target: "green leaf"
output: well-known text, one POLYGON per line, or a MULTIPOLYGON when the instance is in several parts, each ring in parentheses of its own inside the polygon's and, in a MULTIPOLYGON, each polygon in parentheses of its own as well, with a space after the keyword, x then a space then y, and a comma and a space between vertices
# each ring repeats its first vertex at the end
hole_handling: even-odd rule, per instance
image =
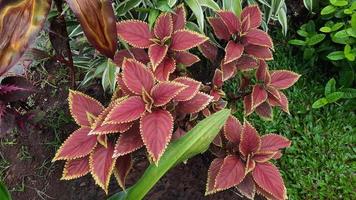
POLYGON ((336 91, 336 82, 334 78, 333 78, 331 79, 327 82, 327 83, 325 87, 325 96, 326 96, 336 91))
POLYGON ((353 11, 350 9, 344 9, 344 14, 351 15, 353 14, 353 11))
POLYGON ((337 32, 336 32, 334 36, 336 38, 340 39, 341 38, 345 38, 349 36, 346 30, 342 30, 337 32))
POLYGON ((348 1, 346 0, 330 0, 330 3, 335 6, 340 7, 348 5, 348 1))
POLYGON ((116 77, 116 68, 117 68, 115 64, 111 60, 107 60, 105 63, 105 69, 102 76, 102 86, 105 91, 109 90, 111 93, 115 91, 116 77))
POLYGON ((332 13, 336 11, 336 8, 334 6, 330 5, 329 5, 325 7, 321 10, 321 15, 327 15, 332 13))
POLYGON ((348 28, 347 30, 346 28, 346 33, 350 36, 356 38, 356 28, 348 28))
POLYGON ((159 14, 159 11, 155 9, 150 9, 149 16, 148 15, 148 20, 150 28, 152 28, 159 14))
POLYGON ((199 3, 198 0, 185 0, 185 1, 188 6, 192 11, 197 19, 198 25, 200 29, 200 32, 204 32, 204 16, 202 8, 199 3))
POLYGON ((230 114, 230 110, 224 109, 199 122, 194 128, 181 138, 174 142, 169 145, 166 151, 161 158, 157 167, 155 164, 151 164, 147 169, 143 175, 136 184, 126 190, 126 192, 121 192, 116 194, 109 198, 109 200, 141 200, 149 191, 154 185, 167 171, 175 166, 180 163, 194 156, 207 150, 210 144, 219 132, 230 114))
POLYGON ((306 42, 301 40, 295 39, 291 40, 288 42, 288 43, 292 45, 305 46, 306 44, 306 42))
POLYGON ((220 8, 218 4, 212 0, 199 0, 199 2, 202 6, 207 7, 213 10, 213 11, 217 11, 221 9, 220 8))
POLYGON ((298 29, 297 34, 303 37, 307 37, 308 36, 308 32, 307 32, 303 30, 299 30, 298 29))
POLYGON ((307 40, 308 45, 311 46, 315 45, 319 43, 324 40, 324 39, 326 35, 324 34, 318 34, 314 35, 310 38, 307 40))
POLYGON ((345 58, 344 53, 343 51, 336 51, 329 53, 327 56, 328 59, 333 61, 340 60, 341 60, 345 58))
POLYGON ((0 181, 0 199, 3 200, 10 200, 12 199, 10 194, 5 185, 5 184, 0 181))
POLYGON ((313 12, 317 10, 318 2, 315 1, 317 0, 303 0, 304 5, 310 12, 315 13, 313 12))
POLYGON ((338 30, 345 24, 341 22, 334 24, 331 28, 333 32, 338 30))
POLYGON ((123 16, 128 12, 134 8, 138 7, 142 1, 143 0, 126 0, 122 2, 118 5, 117 11, 116 9, 117 13, 118 16, 123 16))
POLYGON ((326 95, 326 100, 327 98, 328 103, 333 103, 337 101, 343 97, 344 95, 344 93, 342 92, 333 92, 333 93, 326 95))
POLYGON ((319 30, 322 32, 326 33, 330 33, 332 29, 329 27, 321 27, 319 30))
POLYGON ((285 10, 284 9, 280 9, 278 13, 278 20, 282 27, 282 32, 285 37, 287 34, 288 28, 287 15, 285 10))
POLYGON ((242 0, 223 0, 223 9, 225 10, 229 10, 233 12, 238 16, 239 16, 242 10, 242 5, 241 7, 242 0))
POLYGON ((317 109, 322 107, 328 104, 328 100, 326 98, 322 98, 320 99, 319 99, 312 104, 312 108, 317 109))
POLYGON ((177 0, 168 0, 168 5, 172 8, 177 2, 177 0))
POLYGON ((355 78, 355 73, 352 66, 350 65, 345 65, 347 66, 343 66, 341 70, 339 72, 339 77, 338 82, 341 86, 346 87, 350 87, 352 85, 355 78))
POLYGON ((356 98, 356 89, 354 88, 343 88, 339 90, 344 93, 343 97, 341 98, 348 99, 356 98))
POLYGON ((315 54, 315 49, 311 47, 307 48, 306 48, 303 53, 303 58, 304 60, 308 60, 312 59, 315 54))
POLYGON ((165 0, 161 0, 157 2, 156 8, 161 11, 164 12, 172 12, 172 10, 168 3, 169 2, 165 0))

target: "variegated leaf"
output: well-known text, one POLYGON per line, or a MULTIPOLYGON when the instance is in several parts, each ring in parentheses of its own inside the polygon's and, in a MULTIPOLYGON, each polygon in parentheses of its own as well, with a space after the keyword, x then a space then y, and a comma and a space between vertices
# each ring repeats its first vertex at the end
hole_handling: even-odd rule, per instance
POLYGON ((70 180, 78 178, 83 176, 89 173, 90 172, 89 163, 89 156, 87 156, 85 157, 66 161, 63 171, 62 177, 61 180, 70 180))
POLYGON ((179 77, 173 80, 175 81, 173 82, 177 82, 185 85, 188 86, 184 89, 176 96, 174 98, 175 101, 187 101, 191 99, 198 93, 199 89, 200 89, 201 83, 191 78, 185 77, 179 77))
POLYGON ((244 156, 247 157, 249 154, 257 152, 260 148, 261 144, 261 139, 257 131, 249 122, 245 120, 243 127, 243 130, 241 136, 239 148, 240 153, 244 156))

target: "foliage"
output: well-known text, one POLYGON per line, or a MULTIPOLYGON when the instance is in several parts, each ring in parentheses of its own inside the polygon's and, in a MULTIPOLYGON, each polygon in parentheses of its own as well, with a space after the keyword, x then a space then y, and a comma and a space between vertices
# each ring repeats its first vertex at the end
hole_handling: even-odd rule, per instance
POLYGON ((0 181, 0 198, 3 200, 10 200, 12 199, 9 192, 4 184, 0 181))

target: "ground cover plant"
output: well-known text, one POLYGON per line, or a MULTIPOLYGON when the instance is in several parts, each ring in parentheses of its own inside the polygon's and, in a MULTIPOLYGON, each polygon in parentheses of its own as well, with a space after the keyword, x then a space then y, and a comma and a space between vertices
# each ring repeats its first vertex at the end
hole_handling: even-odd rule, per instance
MULTIPOLYGON (((168 170, 182 162, 189 163, 193 156, 208 150, 204 173, 207 178, 205 195, 215 195, 224 190, 230 189, 239 195, 251 199, 259 195, 269 199, 287 199, 290 183, 283 180, 285 168, 279 170, 283 149, 292 146, 294 141, 276 133, 283 132, 283 127, 265 131, 263 125, 280 120, 281 115, 273 115, 280 110, 290 115, 288 88, 294 85, 301 76, 297 73, 274 66, 269 68, 275 48, 269 34, 260 29, 263 19, 271 15, 265 9, 263 14, 257 4, 232 4, 228 1, 216 2, 202 1, 199 10, 192 1, 146 2, 138 9, 133 9, 143 2, 125 1, 121 3, 106 1, 67 1, 64 5, 62 1, 56 1, 56 12, 49 12, 50 26, 50 40, 56 54, 45 56, 50 62, 66 66, 72 87, 77 83, 76 78, 85 76, 80 86, 82 90, 89 83, 99 78, 102 87, 108 93, 104 99, 97 95, 103 90, 90 88, 85 93, 77 90, 62 89, 68 96, 69 112, 72 117, 63 121, 77 123, 69 130, 59 131, 69 137, 63 142, 56 137, 52 143, 58 148, 51 162, 65 160, 61 180, 83 179, 88 174, 103 191, 108 195, 118 186, 109 182, 113 176, 123 191, 114 195, 109 199, 142 199, 168 170), (69 16, 76 28, 67 33, 65 14, 73 11, 74 15, 69 16), (82 48, 69 40, 87 39, 93 47, 82 48), (83 70, 74 67, 86 65, 87 61, 78 64, 82 56, 88 57, 92 66, 83 70), (145 172, 140 179, 130 180, 130 173, 145 172), (150 164, 148 168, 137 166, 138 159, 150 164), (59 45, 57 36, 68 39, 63 46, 59 45), (196 74, 197 71, 206 71, 206 75, 196 74), (206 18, 201 21, 200 10, 206 18), (88 15, 92 12, 98 12, 96 16, 88 15)), ((29 8, 44 9, 44 13, 38 13, 44 20, 49 8, 35 1, 17 1, 12 3, 4 2, 0 8, 5 10, 2 20, 17 23, 31 24, 35 21, 14 17, 33 11, 29 8), (6 9, 14 7, 20 12, 14 14, 6 9)), ((31 42, 33 36, 21 38, 24 48, 12 52, 10 48, 3 48, 5 65, 0 66, 7 72, 15 63, 12 59, 18 60, 31 42)), ((31 157, 27 147, 22 146, 18 158, 25 160, 31 157)), ((12 95, 7 88, 16 88, 7 81, 2 81, 4 93, 12 95)), ((47 194, 34 188, 41 198, 51 198, 47 194)), ((15 92, 33 91, 19 88, 15 92)), ((17 144, 15 140, 6 144, 17 144)), ((37 34, 38 28, 30 34, 37 34)), ((14 107, 3 106, 7 110, 14 107)), ((16 132, 9 136, 16 137, 16 132)), ((53 129, 60 128, 53 125, 53 129)))

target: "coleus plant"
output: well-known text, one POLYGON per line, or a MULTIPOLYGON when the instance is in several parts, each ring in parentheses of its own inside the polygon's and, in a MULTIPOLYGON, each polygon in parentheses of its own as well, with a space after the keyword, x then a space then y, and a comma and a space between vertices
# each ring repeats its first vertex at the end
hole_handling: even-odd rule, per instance
POLYGON ((277 167, 269 161, 278 159, 282 156, 281 149, 289 147, 291 143, 287 138, 276 134, 268 134, 260 136, 254 127, 245 119, 243 126, 235 116, 230 116, 226 122, 222 131, 220 143, 216 143, 221 149, 215 152, 216 157, 212 162, 209 168, 206 191, 206 194, 211 194, 220 191, 228 189, 235 186, 238 191, 250 199, 254 198, 256 191, 269 199, 285 199, 287 198, 285 185, 277 167))

